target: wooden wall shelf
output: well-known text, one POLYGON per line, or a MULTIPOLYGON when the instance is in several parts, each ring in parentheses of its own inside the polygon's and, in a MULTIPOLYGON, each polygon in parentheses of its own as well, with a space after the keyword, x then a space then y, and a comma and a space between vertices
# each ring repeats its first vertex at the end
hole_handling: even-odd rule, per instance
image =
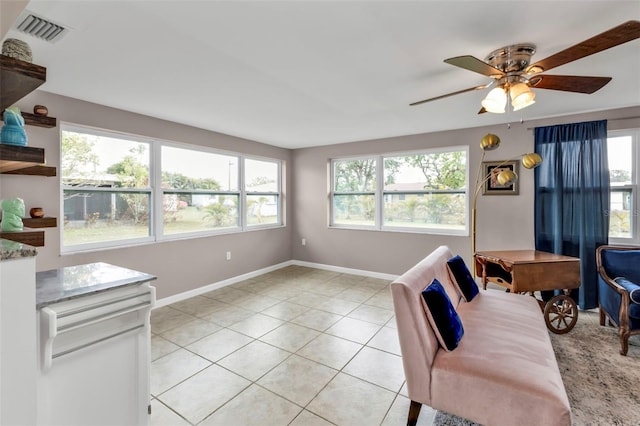
MULTIPOLYGON (((0 54, 0 117, 5 109, 18 101, 46 82, 46 68, 41 66, 6 56, 0 54)), ((45 166, 45 160, 44 149, 0 144, 0 174, 11 174, 49 176, 56 176, 57 171, 56 167, 45 166)), ((41 248, 45 243, 45 231, 22 231, 20 232, 0 232, 0 238, 3 238, 41 248)), ((40 127, 51 128, 56 127, 57 121, 54 117, 42 116, 21 112, 26 124, 40 127)), ((29 218, 23 218, 23 226, 30 228, 57 227, 57 219, 45 217, 37 219, 29 218)))
POLYGON ((49 128, 53 128, 57 126, 57 120, 55 117, 45 116, 41 116, 25 112, 20 112, 23 117, 26 125, 30 125, 38 127, 49 128))
POLYGON ((43 148, 39 148, 24 146, 19 146, 3 144, 0 144, 0 160, 4 161, 21 162, 36 164, 43 164, 45 161, 45 152, 43 148))
POLYGON ((0 102, 0 111, 2 111, 24 97, 43 84, 46 80, 46 68, 41 66, 2 55, 0 55, 0 91, 1 95, 0 102))
POLYGON ((0 173, 7 174, 50 176, 56 176, 56 168, 44 165, 44 148, 26 147, 0 144, 0 173))
MULTIPOLYGON (((2 120, 2 116, 1 112, 6 108, 12 105, 30 93, 41 85, 46 81, 46 68, 41 66, 2 55, 0 55, 0 120, 2 120)), ((56 118, 47 116, 39 116, 25 112, 21 112, 26 124, 40 127, 51 128, 56 127, 57 123, 56 118)))
POLYGON ((43 217, 41 218, 23 218, 22 220, 24 227, 33 228, 40 228, 57 227, 57 218, 53 217, 43 217))
POLYGON ((35 166, 24 167, 20 169, 9 171, 3 172, 5 171, 0 172, 2 174, 26 175, 39 176, 52 177, 56 176, 57 172, 56 168, 51 166, 46 166, 39 165, 35 166))
MULTIPOLYGON (((22 111, 21 110, 21 114, 24 120, 26 125, 29 125, 38 127, 49 128, 53 128, 57 126, 57 120, 55 117, 45 116, 40 116, 22 111)), ((0 114, 0 121, 3 121, 3 114, 0 114)))
POLYGON ((0 238, 2 238, 37 247, 43 247, 45 238, 44 235, 44 231, 23 231, 21 232, 0 232, 0 238))

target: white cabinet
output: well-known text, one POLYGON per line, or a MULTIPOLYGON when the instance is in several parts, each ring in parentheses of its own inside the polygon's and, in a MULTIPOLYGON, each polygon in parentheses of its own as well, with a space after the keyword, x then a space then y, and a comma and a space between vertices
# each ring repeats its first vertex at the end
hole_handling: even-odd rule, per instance
POLYGON ((44 425, 148 425, 148 409, 150 397, 150 311, 155 301, 155 288, 149 285, 152 276, 107 264, 89 264, 38 273, 38 290, 44 298, 53 295, 54 301, 40 302, 38 313, 38 362, 37 423, 44 425), (58 281, 62 286, 60 294, 50 290, 58 281), (78 296, 77 289, 87 292, 78 296))
MULTIPOLYGON (((36 372, 37 358, 36 353, 35 267, 35 248, 31 256, 4 260, 0 261, 0 425, 32 425, 36 423, 36 372)), ((0 239, 0 245, 8 246, 19 244, 0 239)))

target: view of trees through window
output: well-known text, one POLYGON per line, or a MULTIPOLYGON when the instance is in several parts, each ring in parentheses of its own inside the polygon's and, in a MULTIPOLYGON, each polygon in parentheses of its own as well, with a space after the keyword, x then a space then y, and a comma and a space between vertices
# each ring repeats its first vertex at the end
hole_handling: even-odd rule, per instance
POLYGON ((340 159, 333 162, 332 225, 345 226, 362 226, 388 228, 425 229, 453 231, 464 231, 466 222, 466 183, 467 179, 466 150, 455 150, 451 151, 436 151, 407 155, 388 156, 354 159, 340 159), (377 214, 377 209, 381 209, 382 214, 377 214))
POLYGON ((607 143, 609 167, 611 191, 610 189, 609 233, 609 237, 616 238, 623 238, 628 239, 633 237, 634 217, 630 212, 634 211, 633 204, 633 195, 634 191, 633 176, 634 151, 633 148, 633 135, 622 135, 608 138, 607 143))
POLYGON ((246 203, 245 226, 280 225, 279 161, 246 159, 238 155, 228 155, 174 146, 164 143, 158 144, 161 162, 153 167, 153 141, 138 140, 100 132, 83 132, 74 128, 66 128, 62 130, 61 147, 61 167, 64 214, 63 243, 64 247, 127 240, 152 240, 156 234, 168 236, 231 229, 242 229, 241 213, 243 209, 242 200, 246 203), (241 188, 239 172, 241 161, 245 161, 246 193, 241 188), (162 200, 154 207, 154 194, 162 200), (159 177, 153 178, 152 170, 157 170, 159 177))
POLYGON ((246 214, 247 226, 256 226, 268 224, 276 224, 280 222, 279 211, 279 182, 278 177, 280 174, 279 164, 275 162, 252 159, 246 158, 245 163, 246 214))
POLYGON ((375 216, 376 166, 376 159, 356 159, 352 160, 334 160, 333 224, 365 225, 374 226, 375 216))
POLYGON ((239 157, 163 145, 161 149, 162 158, 161 165, 161 186, 163 201, 163 232, 168 235, 189 232, 196 232, 214 228, 232 228, 240 225, 238 216, 240 195, 238 177, 239 157))
POLYGON ((63 245, 74 245, 116 240, 144 238, 151 236, 150 223, 150 212, 151 192, 149 178, 150 159, 148 143, 67 131, 63 131, 61 143, 61 168, 63 192, 64 224, 63 245))

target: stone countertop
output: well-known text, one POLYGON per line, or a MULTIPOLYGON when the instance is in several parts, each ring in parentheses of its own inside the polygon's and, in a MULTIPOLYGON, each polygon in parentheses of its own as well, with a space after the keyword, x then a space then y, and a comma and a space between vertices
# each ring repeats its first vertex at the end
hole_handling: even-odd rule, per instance
POLYGON ((36 272, 36 305, 37 309, 56 303, 125 286, 138 284, 157 279, 153 275, 101 262, 36 272))
POLYGON ((33 257, 37 255, 37 251, 35 247, 17 242, 9 240, 4 239, 0 239, 0 260, 6 260, 22 258, 33 257))

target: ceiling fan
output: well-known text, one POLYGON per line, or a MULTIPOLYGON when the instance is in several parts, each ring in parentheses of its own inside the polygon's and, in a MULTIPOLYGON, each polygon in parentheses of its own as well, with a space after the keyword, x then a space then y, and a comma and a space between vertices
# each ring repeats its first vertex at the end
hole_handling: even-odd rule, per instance
POLYGON ((494 86, 483 101, 479 114, 487 112, 503 113, 510 98, 514 112, 534 103, 535 94, 530 88, 545 89, 591 94, 605 86, 613 78, 607 77, 553 75, 540 74, 551 69, 636 39, 640 37, 640 21, 631 20, 530 65, 531 58, 535 52, 536 46, 528 43, 511 45, 493 51, 483 61, 471 55, 467 55, 450 58, 443 62, 484 75, 493 79, 489 83, 453 92, 443 95, 411 103, 413 106, 472 91, 485 89, 494 86))

